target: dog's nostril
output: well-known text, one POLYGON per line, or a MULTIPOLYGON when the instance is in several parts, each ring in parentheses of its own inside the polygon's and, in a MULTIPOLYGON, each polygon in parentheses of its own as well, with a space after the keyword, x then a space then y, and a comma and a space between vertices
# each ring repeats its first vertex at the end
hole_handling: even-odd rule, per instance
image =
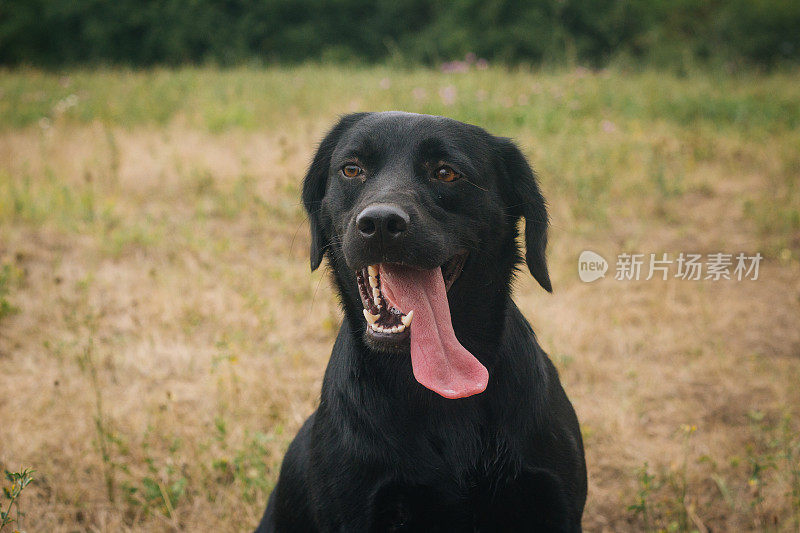
POLYGON ((407 229, 407 220, 403 218, 400 214, 396 213, 391 213, 386 220, 386 226, 388 233, 392 236, 396 236, 403 232, 407 229))
POLYGON ((377 226, 374 219, 369 216, 363 216, 363 213, 361 217, 360 215, 357 220, 357 228, 361 234, 367 237, 374 235, 377 229, 377 226))

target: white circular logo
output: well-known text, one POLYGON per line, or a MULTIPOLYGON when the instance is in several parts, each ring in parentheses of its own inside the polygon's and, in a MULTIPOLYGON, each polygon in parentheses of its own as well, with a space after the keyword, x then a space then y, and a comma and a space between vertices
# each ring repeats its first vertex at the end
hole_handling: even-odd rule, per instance
POLYGON ((593 251, 585 250, 580 255, 578 261, 578 273, 582 282, 592 282, 604 276, 608 269, 608 262, 601 256, 593 251))

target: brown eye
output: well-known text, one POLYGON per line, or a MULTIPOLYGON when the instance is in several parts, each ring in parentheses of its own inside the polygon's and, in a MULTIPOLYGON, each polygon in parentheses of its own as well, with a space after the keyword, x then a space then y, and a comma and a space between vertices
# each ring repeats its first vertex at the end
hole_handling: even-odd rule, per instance
POLYGON ((446 182, 451 182, 459 178, 461 176, 454 170, 448 166, 440 166, 435 172, 435 179, 446 182))
POLYGON ((343 167, 342 170, 343 175, 348 178, 354 178, 358 176, 363 173, 363 169, 357 165, 353 164, 348 164, 343 167))

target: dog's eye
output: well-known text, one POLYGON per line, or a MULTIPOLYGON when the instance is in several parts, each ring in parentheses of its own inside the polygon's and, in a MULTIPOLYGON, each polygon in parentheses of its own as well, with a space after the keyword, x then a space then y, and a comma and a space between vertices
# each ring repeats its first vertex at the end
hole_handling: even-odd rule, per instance
POLYGON ((345 177, 350 178, 354 178, 362 174, 364 170, 360 166, 353 164, 348 164, 342 167, 342 172, 345 177))
POLYGON ((445 165, 438 168, 435 172, 435 179, 446 182, 451 182, 459 178, 461 176, 454 170, 448 166, 445 165))

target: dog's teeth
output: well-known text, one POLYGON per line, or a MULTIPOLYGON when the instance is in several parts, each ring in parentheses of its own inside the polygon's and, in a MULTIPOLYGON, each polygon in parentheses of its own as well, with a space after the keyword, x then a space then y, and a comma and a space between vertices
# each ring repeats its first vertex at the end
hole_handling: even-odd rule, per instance
POLYGON ((406 326, 403 324, 400 325, 395 327, 397 333, 403 332, 405 330, 406 326))
POLYGON ((374 324, 378 319, 380 315, 375 315, 371 313, 366 309, 363 309, 363 312, 366 319, 369 324, 374 324))
POLYGON ((369 283, 372 288, 377 288, 378 286, 378 282, 377 278, 373 276, 369 276, 369 283))
POLYGON ((370 277, 373 277, 377 276, 378 272, 378 270, 376 266, 370 265, 368 267, 368 273, 370 277))
POLYGON ((405 327, 409 327, 411 325, 413 317, 413 310, 412 310, 406 315, 401 317, 401 321, 402 323, 405 327))
POLYGON ((377 324, 373 323, 369 325, 373 330, 374 331, 378 332, 381 328, 377 324))
POLYGON ((398 326, 395 326, 391 328, 391 333, 395 334, 399 332, 399 330, 398 326))

